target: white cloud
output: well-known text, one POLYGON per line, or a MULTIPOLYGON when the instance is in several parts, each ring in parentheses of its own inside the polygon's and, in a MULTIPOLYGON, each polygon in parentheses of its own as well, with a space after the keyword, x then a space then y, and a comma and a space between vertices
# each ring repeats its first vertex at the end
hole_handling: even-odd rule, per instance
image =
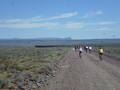
POLYGON ((52 23, 46 22, 48 23, 31 23, 23 24, 25 23, 17 24, 0 24, 0 28, 49 28, 56 27, 60 24, 56 23, 52 23))
POLYGON ((99 10, 93 13, 96 15, 100 15, 103 14, 103 11, 99 10))
POLYGON ((92 12, 90 12, 86 14, 85 15, 80 17, 80 19, 83 19, 93 17, 97 15, 99 15, 103 14, 103 11, 99 10, 98 11, 92 12))
POLYGON ((113 30, 110 28, 104 27, 102 28, 98 28, 95 30, 113 30))
POLYGON ((20 19, 9 19, 7 20, 0 20, 0 23, 13 23, 20 22, 22 20, 20 19))
MULTIPOLYGON (((105 25, 103 26, 114 24, 118 22, 113 21, 115 22, 109 21, 104 21, 102 22, 68 22, 64 23, 56 22, 43 22, 35 23, 37 22, 29 23, 13 23, 7 24, 9 23, 0 24, 0 28, 57 28, 72 29, 80 29, 92 27, 99 26, 105 25)), ((111 28, 109 28, 99 28, 96 30, 107 30, 111 28)))
POLYGON ((101 25, 109 25, 118 23, 119 22, 109 21, 105 21, 101 22, 97 22, 96 24, 101 25))
POLYGON ((103 26, 108 25, 118 24, 120 22, 114 21, 101 21, 99 22, 86 22, 87 25, 92 25, 96 26, 94 25, 98 26, 99 25, 100 26, 105 25, 103 26))
POLYGON ((46 21, 52 20, 63 19, 72 17, 77 15, 77 12, 73 12, 71 13, 65 13, 57 16, 49 17, 41 17, 39 16, 26 19, 12 19, 4 20, 0 20, 0 23, 28 23, 33 22, 46 21))
POLYGON ((71 29, 80 29, 85 27, 87 25, 85 23, 77 22, 69 22, 62 24, 64 23, 60 23, 54 22, 55 23, 50 22, 46 22, 44 23, 20 23, 16 24, 18 23, 14 24, 0 24, 0 28, 56 28, 60 27, 58 28, 71 29))
POLYGON ((72 17, 77 15, 77 12, 73 12, 71 13, 67 13, 56 16, 44 18, 42 17, 36 17, 29 20, 31 21, 46 21, 50 20, 63 19, 72 17))
POLYGON ((78 15, 77 14, 77 12, 72 12, 74 13, 69 13, 63 14, 59 16, 56 16, 48 18, 48 20, 51 19, 49 20, 59 19, 68 18, 74 16, 78 15))
POLYGON ((76 28, 80 29, 85 27, 87 25, 85 23, 75 22, 69 22, 65 24, 64 23, 64 27, 70 29, 78 29, 76 28))

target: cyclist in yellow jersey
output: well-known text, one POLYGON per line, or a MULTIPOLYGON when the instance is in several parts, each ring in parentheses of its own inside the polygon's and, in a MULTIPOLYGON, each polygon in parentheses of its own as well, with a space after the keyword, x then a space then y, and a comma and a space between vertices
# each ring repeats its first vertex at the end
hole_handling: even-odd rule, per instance
POLYGON ((99 56, 100 60, 104 59, 102 58, 104 51, 104 49, 100 47, 99 50, 99 56))

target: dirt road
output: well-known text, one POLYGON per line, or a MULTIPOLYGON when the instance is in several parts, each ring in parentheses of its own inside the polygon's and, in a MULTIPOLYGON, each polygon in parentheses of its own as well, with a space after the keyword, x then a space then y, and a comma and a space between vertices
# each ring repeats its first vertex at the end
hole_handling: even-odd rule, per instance
POLYGON ((61 62, 60 64, 61 66, 61 70, 55 75, 57 76, 53 78, 48 85, 48 86, 41 90, 120 90, 120 61, 114 60, 108 57, 104 56, 104 60, 102 61, 100 61, 98 57, 95 53, 89 54, 84 53, 82 57, 83 58, 79 58, 78 54, 79 53, 72 50, 70 50, 65 56, 61 62))

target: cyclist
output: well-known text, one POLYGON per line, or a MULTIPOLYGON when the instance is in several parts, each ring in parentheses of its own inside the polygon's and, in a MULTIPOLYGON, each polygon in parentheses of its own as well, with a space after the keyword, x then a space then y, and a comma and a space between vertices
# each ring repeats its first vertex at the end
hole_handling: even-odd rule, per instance
POLYGON ((85 46, 85 50, 87 54, 88 51, 88 46, 85 46))
POLYGON ((100 60, 104 59, 102 57, 104 52, 103 48, 100 47, 99 50, 99 56, 100 60))
POLYGON ((78 46, 74 46, 75 52, 77 48, 77 47, 78 46))
POLYGON ((92 49, 92 47, 90 46, 87 48, 89 49, 89 53, 91 53, 92 49))
POLYGON ((80 46, 79 51, 79 55, 81 59, 82 55, 83 50, 81 46, 80 46))

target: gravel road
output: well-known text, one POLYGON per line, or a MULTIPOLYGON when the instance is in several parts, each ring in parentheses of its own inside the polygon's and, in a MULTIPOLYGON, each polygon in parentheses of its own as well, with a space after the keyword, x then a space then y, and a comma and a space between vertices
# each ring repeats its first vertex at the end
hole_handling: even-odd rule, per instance
POLYGON ((49 83, 46 87, 41 89, 42 90, 120 90, 120 61, 118 60, 111 59, 110 57, 105 56, 103 57, 103 61, 100 61, 97 54, 93 53, 89 54, 83 53, 82 58, 79 58, 78 53, 73 50, 70 50, 61 61, 60 64, 61 69, 57 73, 55 77, 49 81, 49 83))

